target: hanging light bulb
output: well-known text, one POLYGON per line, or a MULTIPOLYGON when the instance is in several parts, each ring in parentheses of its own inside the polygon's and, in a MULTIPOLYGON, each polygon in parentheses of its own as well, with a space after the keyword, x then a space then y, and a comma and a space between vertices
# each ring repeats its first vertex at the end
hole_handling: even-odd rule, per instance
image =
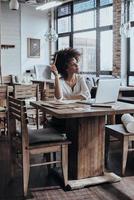
POLYGON ((12 10, 18 10, 19 9, 19 5, 18 0, 10 0, 9 4, 9 8, 12 10))
POLYGON ((134 0, 125 0, 123 1, 124 5, 124 9, 122 9, 122 20, 121 20, 122 22, 120 28, 120 34, 126 37, 127 38, 134 37, 134 0))
POLYGON ((55 42, 58 38, 58 36, 56 32, 53 28, 51 28, 45 33, 44 37, 45 35, 45 40, 48 41, 54 41, 55 42))

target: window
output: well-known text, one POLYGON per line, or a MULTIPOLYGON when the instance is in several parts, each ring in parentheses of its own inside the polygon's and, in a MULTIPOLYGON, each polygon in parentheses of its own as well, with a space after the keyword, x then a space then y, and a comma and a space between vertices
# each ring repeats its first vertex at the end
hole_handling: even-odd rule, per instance
POLYGON ((112 68, 113 62, 112 64, 113 57, 112 53, 113 45, 113 33, 112 29, 113 21, 113 0, 75 0, 65 4, 57 8, 57 13, 56 17, 57 21, 58 34, 59 38, 57 47, 60 49, 70 46, 78 49, 82 53, 80 64, 80 68, 81 72, 88 73, 93 73, 98 75, 105 74, 111 74, 112 68))
POLYGON ((90 70, 91 72, 95 72, 96 70, 96 31, 89 31, 91 32, 75 33, 74 36, 73 40, 74 42, 74 48, 76 48, 81 52, 80 69, 81 71, 88 72, 90 70))
POLYGON ((70 5, 66 4, 65 6, 62 6, 58 8, 58 17, 64 16, 70 14, 71 14, 71 9, 70 5))
MULTIPOLYGON (((127 65, 127 69, 128 67, 127 74, 127 81, 128 85, 133 85, 134 87, 134 58, 133 54, 134 44, 134 37, 129 37, 131 38, 127 38, 127 44, 128 42, 127 47, 128 47, 127 52, 128 52, 127 55, 127 60, 128 58, 127 65)), ((129 8, 129 15, 130 21, 134 21, 134 11, 133 13, 134 7, 133 2, 129 2, 128 2, 128 6, 130 6, 129 8), (130 3, 130 5, 129 4, 130 3)), ((132 31, 134 34, 134 30, 132 31)), ((134 29, 134 28, 133 26, 132 29, 134 29)))
POLYGON ((74 31, 82 30, 86 29, 93 28, 96 26, 96 12, 94 11, 89 11, 91 12, 86 12, 74 15, 73 26, 74 31))
POLYGON ((66 17, 58 19, 58 33, 63 33, 72 31, 71 30, 71 18, 69 17, 66 17))
POLYGON ((95 8, 96 6, 96 0, 84 0, 82 1, 75 1, 73 5, 74 13, 78 13, 84 11, 95 8))
POLYGON ((69 36, 64 36, 66 37, 59 37, 58 40, 58 50, 66 48, 70 47, 69 46, 69 36))
POLYGON ((105 26, 112 25, 113 21, 113 8, 111 5, 110 7, 102 8, 100 10, 100 26, 105 26))
POLYGON ((104 6, 110 4, 114 3, 113 2, 113 0, 101 0, 100 2, 100 6, 104 6))
POLYGON ((112 30, 109 31, 102 31, 100 37, 100 42, 101 40, 100 45, 100 67, 101 71, 112 71, 113 64, 112 60, 113 61, 112 57, 113 59, 113 34, 112 30))

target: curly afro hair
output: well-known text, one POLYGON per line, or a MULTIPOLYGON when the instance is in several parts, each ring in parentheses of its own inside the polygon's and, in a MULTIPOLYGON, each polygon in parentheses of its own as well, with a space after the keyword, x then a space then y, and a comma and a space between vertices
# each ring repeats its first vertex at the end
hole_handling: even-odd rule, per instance
POLYGON ((55 64, 60 75, 65 79, 66 79, 68 75, 66 70, 68 67, 70 62, 74 57, 78 63, 79 59, 79 58, 81 54, 80 53, 78 50, 71 48, 66 48, 64 49, 63 49, 59 51, 57 51, 54 55, 53 61, 55 61, 56 58, 56 60, 55 64))

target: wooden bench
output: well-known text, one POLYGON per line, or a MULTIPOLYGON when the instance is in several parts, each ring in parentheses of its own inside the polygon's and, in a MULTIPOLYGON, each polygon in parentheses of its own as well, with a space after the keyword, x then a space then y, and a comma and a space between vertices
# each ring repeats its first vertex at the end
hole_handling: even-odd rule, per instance
POLYGON ((110 136, 112 136, 118 139, 121 143, 122 156, 121 167, 121 175, 123 176, 125 175, 126 165, 127 161, 128 151, 134 151, 134 148, 129 148, 129 142, 133 142, 134 140, 134 133, 131 133, 127 132, 122 124, 117 124, 113 125, 106 125, 105 128, 105 154, 106 164, 107 162, 109 150, 110 138, 110 136))

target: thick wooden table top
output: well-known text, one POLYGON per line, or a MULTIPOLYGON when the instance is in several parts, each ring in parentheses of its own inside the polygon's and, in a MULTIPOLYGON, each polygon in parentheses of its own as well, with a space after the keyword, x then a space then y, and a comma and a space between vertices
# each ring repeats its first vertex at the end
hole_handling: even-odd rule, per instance
POLYGON ((128 97, 122 96, 121 98, 120 96, 118 100, 124 102, 129 103, 133 103, 134 105, 134 97, 128 97))
POLYGON ((134 91, 134 86, 120 86, 119 92, 120 91, 134 91))
POLYGON ((35 102, 31 102, 31 105, 35 107, 39 108, 45 112, 50 114, 58 118, 77 118, 93 116, 114 115, 112 114, 134 113, 134 107, 132 104, 121 102, 118 101, 117 103, 113 104, 112 108, 100 107, 91 107, 90 105, 74 103, 73 106, 69 104, 64 106, 62 104, 61 108, 59 108, 57 109, 56 107, 54 108, 47 106, 43 105, 44 103, 48 103, 48 105, 51 105, 50 101, 37 101, 35 102))

